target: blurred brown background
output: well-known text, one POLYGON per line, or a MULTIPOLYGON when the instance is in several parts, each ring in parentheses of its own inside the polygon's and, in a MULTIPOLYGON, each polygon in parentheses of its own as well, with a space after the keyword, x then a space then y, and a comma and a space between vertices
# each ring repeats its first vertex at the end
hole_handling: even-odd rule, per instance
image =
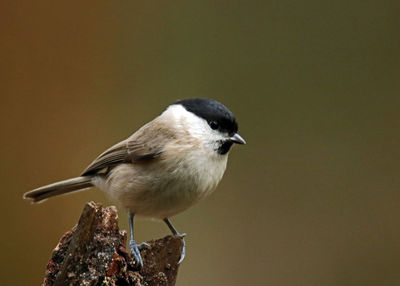
MULTIPOLYGON (((171 102, 185 97, 209 97, 223 101, 236 115, 240 124, 240 133, 249 143, 233 150, 225 177, 213 196, 172 220, 181 232, 187 232, 187 256, 180 271, 177 285, 400 285, 400 178, 399 174, 400 144, 400 79, 399 1, 359 1, 284 1, 131 1, 127 2, 101 1, 86 3, 72 1, 3 1, 1 5, 0 85, 1 107, 1 186, 0 285, 37 285, 41 283, 47 261, 60 236, 76 223, 85 202, 92 200, 112 204, 98 189, 53 199, 39 205, 31 205, 21 199, 24 192, 38 186, 77 175, 104 149, 126 137, 157 115, 171 102)), ((162 223, 138 220, 136 234, 139 241, 160 237, 170 233, 162 223)), ((120 226, 127 229, 127 216, 120 209, 120 226)))

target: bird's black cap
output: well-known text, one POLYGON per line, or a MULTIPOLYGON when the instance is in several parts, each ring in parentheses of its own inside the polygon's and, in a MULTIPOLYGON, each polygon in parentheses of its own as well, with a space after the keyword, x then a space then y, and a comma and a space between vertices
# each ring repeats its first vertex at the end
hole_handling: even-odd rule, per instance
POLYGON ((231 111, 225 106, 221 103, 217 101, 212 99, 200 98, 196 98, 192 99, 186 99, 175 102, 174 104, 179 104, 183 106, 187 111, 191 112, 207 121, 211 128, 230 134, 235 134, 238 130, 238 125, 236 121, 235 117, 231 111))

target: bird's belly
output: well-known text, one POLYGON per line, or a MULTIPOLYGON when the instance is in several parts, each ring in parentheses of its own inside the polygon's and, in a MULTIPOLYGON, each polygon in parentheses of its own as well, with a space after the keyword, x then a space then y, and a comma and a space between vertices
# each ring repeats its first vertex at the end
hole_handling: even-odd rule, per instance
POLYGON ((106 182, 105 187, 106 192, 112 197, 117 200, 130 211, 138 215, 143 216, 157 218, 166 218, 185 210, 212 192, 215 188, 222 177, 226 166, 226 160, 221 160, 211 166, 207 162, 197 162, 190 164, 174 164, 178 168, 171 169, 163 168, 155 169, 151 166, 141 166, 129 164, 122 164, 112 170, 106 182))
POLYGON ((181 180, 173 178, 163 179, 163 184, 155 183, 150 186, 143 191, 132 196, 132 200, 127 200, 128 204, 126 206, 139 215, 160 218, 164 218, 169 217, 185 210, 194 204, 207 194, 206 192, 200 188, 195 182, 189 183, 183 183, 181 180))

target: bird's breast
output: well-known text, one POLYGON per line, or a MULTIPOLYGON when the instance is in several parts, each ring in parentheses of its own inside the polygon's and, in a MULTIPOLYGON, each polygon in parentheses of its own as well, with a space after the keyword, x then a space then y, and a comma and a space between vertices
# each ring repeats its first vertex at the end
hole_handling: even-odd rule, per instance
POLYGON ((225 155, 190 152, 184 153, 175 153, 175 157, 170 154, 165 154, 159 158, 157 162, 146 164, 123 164, 113 169, 107 181, 107 191, 110 195, 118 200, 127 208, 131 211, 139 215, 160 218, 169 217, 186 209, 211 193, 215 188, 221 179, 226 168, 227 160, 227 156, 225 155))

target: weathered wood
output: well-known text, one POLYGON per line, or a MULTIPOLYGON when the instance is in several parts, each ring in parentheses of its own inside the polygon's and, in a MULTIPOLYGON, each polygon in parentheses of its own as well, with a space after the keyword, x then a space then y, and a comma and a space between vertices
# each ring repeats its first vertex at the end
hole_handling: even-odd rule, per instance
POLYGON ((112 206, 105 208, 92 202, 88 202, 84 209, 78 223, 72 230, 65 233, 54 250, 47 267, 43 285, 47 286, 70 285, 134 285, 138 286, 147 285, 160 285, 171 286, 175 284, 179 266, 178 262, 183 244, 181 238, 169 236, 153 241, 148 241, 149 247, 140 251, 144 262, 143 268, 139 271, 135 268, 135 263, 130 254, 125 248, 127 236, 126 231, 120 231, 118 225, 118 216, 116 208, 112 206))

